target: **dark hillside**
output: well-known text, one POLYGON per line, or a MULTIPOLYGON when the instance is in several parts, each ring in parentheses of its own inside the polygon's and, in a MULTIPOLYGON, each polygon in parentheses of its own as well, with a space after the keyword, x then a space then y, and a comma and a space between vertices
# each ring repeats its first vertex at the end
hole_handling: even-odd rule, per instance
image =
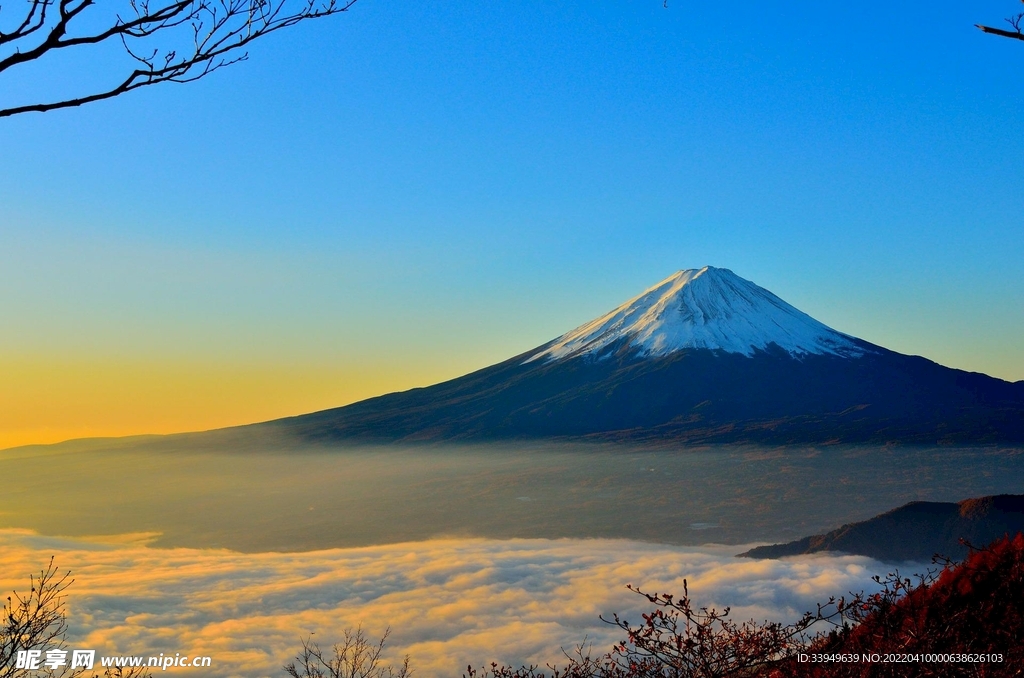
POLYGON ((974 545, 988 544, 1004 536, 1024 531, 1024 495, 999 495, 965 500, 958 503, 913 502, 863 522, 848 524, 825 534, 808 537, 793 542, 754 548, 740 555, 755 558, 774 558, 826 551, 842 552, 866 556, 885 561, 909 561, 929 562, 934 554, 957 558, 966 557, 968 548, 961 543, 960 538, 974 545))
POLYGON ((850 629, 824 636, 807 649, 806 653, 873 655, 899 657, 905 661, 876 662, 864 661, 819 665, 791 661, 766 674, 781 678, 848 678, 979 677, 1000 678, 1024 675, 1024 548, 1024 535, 1019 534, 1014 538, 1006 538, 970 555, 963 563, 943 571, 935 582, 915 587, 897 597, 883 595, 869 600, 870 611, 850 629))
POLYGON ((666 356, 639 358, 620 345, 598 358, 583 356, 561 361, 523 363, 537 350, 439 385, 378 397, 348 406, 264 424, 310 441, 343 440, 371 442, 426 442, 570 437, 615 440, 668 440, 686 443, 874 443, 933 444, 1024 443, 1024 382, 1010 383, 984 375, 947 368, 922 358, 902 355, 865 344, 872 351, 857 359, 822 354, 794 357, 783 351, 758 352, 753 356, 690 348, 666 356))

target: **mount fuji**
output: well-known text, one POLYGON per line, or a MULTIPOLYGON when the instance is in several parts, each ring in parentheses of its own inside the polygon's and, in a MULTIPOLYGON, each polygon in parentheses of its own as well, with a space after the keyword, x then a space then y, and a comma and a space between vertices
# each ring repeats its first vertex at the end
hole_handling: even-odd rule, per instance
POLYGON ((900 354, 829 328, 764 289, 726 269, 706 267, 676 273, 604 315, 530 351, 451 381, 362 401, 351 405, 265 424, 312 441, 393 442, 426 442, 553 438, 689 443, 819 444, 824 443, 961 444, 1024 443, 1024 385, 945 367, 924 358, 900 354))
POLYGON ((766 351, 773 345, 794 356, 810 354, 828 354, 852 357, 861 355, 866 351, 854 339, 829 328, 791 306, 768 291, 724 269, 707 267, 680 271, 605 315, 563 335, 524 362, 559 360, 585 355, 600 357, 609 346, 623 342, 644 357, 664 356, 683 349, 705 349, 752 356, 758 351, 766 351))

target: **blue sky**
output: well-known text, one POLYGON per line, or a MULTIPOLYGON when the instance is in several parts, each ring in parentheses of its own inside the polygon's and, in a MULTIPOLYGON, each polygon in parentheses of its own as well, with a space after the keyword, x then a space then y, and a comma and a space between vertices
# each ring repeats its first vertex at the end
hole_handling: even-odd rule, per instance
MULTIPOLYGON (((1 390, 9 441, 47 440, 81 434, 184 430, 292 414, 455 376, 535 346, 606 310, 677 270, 709 264, 733 269, 830 325, 890 348, 1013 380, 1024 379, 1024 234, 1021 206, 1024 43, 982 35, 972 23, 996 23, 1018 8, 1011 1, 865 3, 850 5, 679 2, 555 3, 519 2, 421 4, 360 0, 350 13, 277 34, 253 45, 249 60, 191 85, 155 87, 83 108, 0 120, 0 368, 17 375, 1 390)), ((103 78, 117 58, 104 52, 4 77, 0 99, 6 102, 103 78)))

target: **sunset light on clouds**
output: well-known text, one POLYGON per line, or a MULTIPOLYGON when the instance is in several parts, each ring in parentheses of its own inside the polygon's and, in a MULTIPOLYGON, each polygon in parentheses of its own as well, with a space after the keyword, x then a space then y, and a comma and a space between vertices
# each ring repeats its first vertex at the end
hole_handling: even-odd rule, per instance
POLYGON ((0 591, 23 588, 29 575, 41 568, 40 553, 53 554, 59 567, 71 570, 75 580, 71 593, 71 647, 87 647, 108 654, 186 653, 214 658, 209 677, 273 675, 301 649, 300 640, 310 634, 323 645, 339 641, 343 629, 361 626, 377 637, 391 625, 389 658, 396 663, 410 653, 416 674, 428 678, 449 676, 468 665, 492 661, 541 664, 561 659, 560 647, 570 650, 586 639, 599 651, 622 639, 621 633, 598 618, 615 612, 637 619, 647 602, 624 588, 629 583, 654 591, 681 591, 683 578, 701 605, 732 606, 737 618, 793 620, 831 595, 873 588, 872 575, 886 572, 885 565, 866 558, 817 556, 785 561, 757 561, 732 557, 738 547, 685 548, 609 540, 442 540, 312 552, 243 554, 224 550, 181 549, 159 550, 140 545, 102 543, 39 536, 28 532, 0 530, 0 591))
MULTIPOLYGON (((842 611, 856 626, 822 640, 780 627, 832 598, 882 585, 871 577, 922 572, 930 555, 967 554, 968 535, 994 547, 979 559, 1016 571, 984 573, 1014 597, 1024 590, 1024 545, 992 541, 1024 527, 1024 273, 1022 24, 1018 0, 919 3, 611 2, 309 0, 61 0, 0 5, 0 600, 53 563, 70 577, 66 639, 59 605, 9 610, 0 630, 0 678, 41 678, 27 660, 75 646, 108 655, 210 656, 211 678, 280 678, 309 637, 327 648, 359 626, 374 640, 389 629, 387 660, 410 656, 415 678, 451 677, 492 662, 546 665, 585 640, 602 656, 623 634, 600 616, 639 617, 659 604, 625 588, 691 595, 695 606, 731 607, 735 619, 768 624, 718 629, 710 646, 673 637, 677 652, 714 650, 743 669, 705 673, 766 678, 765 666, 806 678, 795 653, 869 640, 871 600, 842 611)), ((992 635, 940 651, 1001 653, 1003 624, 962 624, 992 635)), ((993 615, 1024 606, 972 599, 993 615)), ((678 665, 657 664, 647 675, 678 675, 678 665)))

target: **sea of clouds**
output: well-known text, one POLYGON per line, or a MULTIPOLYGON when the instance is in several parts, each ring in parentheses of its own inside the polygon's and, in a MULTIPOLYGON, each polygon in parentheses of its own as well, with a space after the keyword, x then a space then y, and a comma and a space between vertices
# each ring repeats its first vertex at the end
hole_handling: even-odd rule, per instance
POLYGON ((585 638, 602 652, 624 635, 598 618, 617 612, 634 622, 650 604, 624 587, 630 583, 651 591, 682 592, 684 577, 698 605, 731 606, 739 619, 792 621, 828 597, 873 588, 872 575, 886 573, 888 566, 864 557, 819 555, 783 560, 753 560, 733 557, 746 547, 680 547, 621 540, 496 540, 474 539, 433 540, 370 547, 284 553, 247 553, 207 549, 159 549, 146 546, 147 534, 112 539, 78 539, 47 537, 23 530, 0 530, 0 592, 27 589, 28 578, 54 556, 56 565, 73 573, 74 582, 69 591, 70 647, 96 649, 99 654, 183 654, 213 657, 213 669, 168 669, 180 675, 229 676, 284 676, 281 668, 301 647, 301 639, 309 635, 325 646, 341 639, 344 629, 359 626, 375 637, 391 626, 387 655, 395 662, 408 653, 417 677, 460 676, 468 664, 480 666, 491 661, 541 664, 554 661, 585 638))

